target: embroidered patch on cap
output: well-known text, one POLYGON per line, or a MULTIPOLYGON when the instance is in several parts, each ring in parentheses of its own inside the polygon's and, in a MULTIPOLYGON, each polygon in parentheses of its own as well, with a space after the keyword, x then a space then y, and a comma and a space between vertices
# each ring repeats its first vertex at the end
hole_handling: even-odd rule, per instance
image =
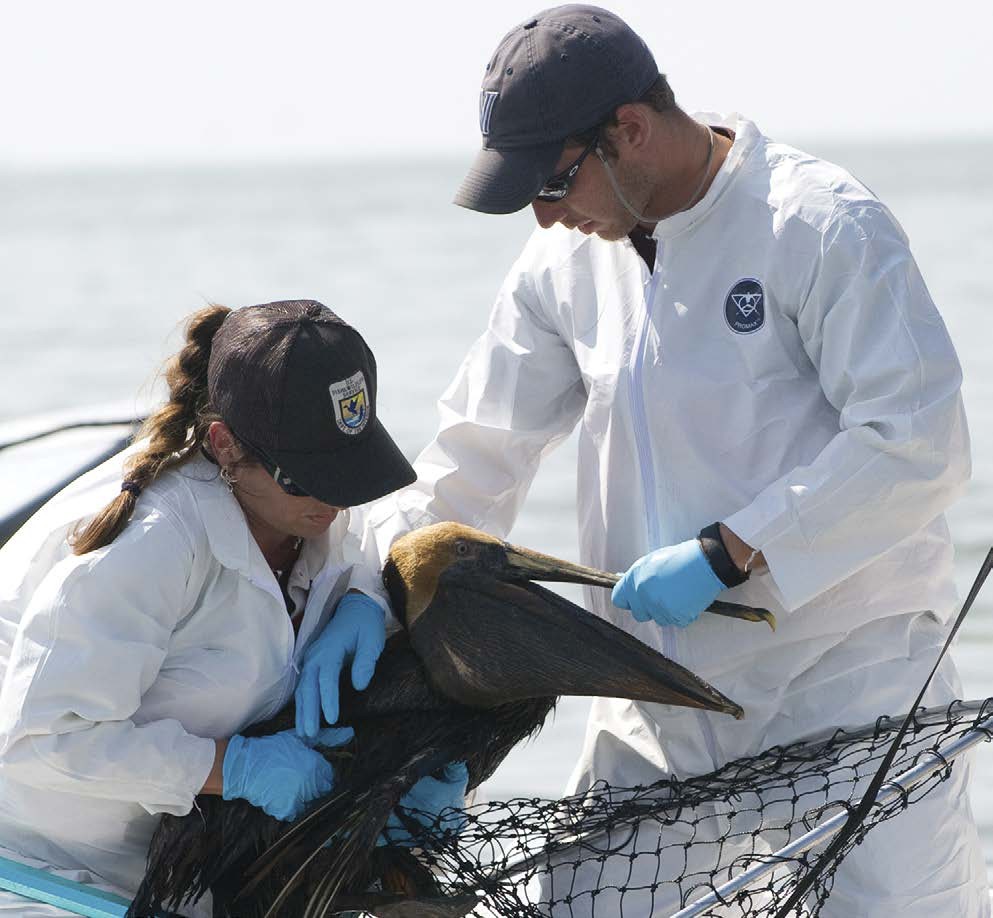
POLYGON ((484 136, 489 134, 490 130, 490 125, 493 108, 499 95, 497 91, 484 90, 480 94, 479 111, 480 117, 480 128, 481 132, 484 136))
POLYGON ((765 310, 764 305, 764 292, 760 282, 752 278, 744 278, 735 283, 727 295, 724 306, 724 312, 727 323, 731 330, 739 334, 750 334, 760 329, 764 323, 765 310))
POLYGON ((359 371, 347 378, 330 384, 329 389, 338 427, 343 433, 351 435, 360 433, 367 424, 369 417, 369 403, 366 383, 363 372, 359 371))

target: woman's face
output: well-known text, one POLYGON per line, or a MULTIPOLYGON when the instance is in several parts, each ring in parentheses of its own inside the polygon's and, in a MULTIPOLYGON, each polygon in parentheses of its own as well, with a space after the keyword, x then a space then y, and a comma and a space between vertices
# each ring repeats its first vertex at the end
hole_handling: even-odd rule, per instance
POLYGON ((308 496, 293 496, 286 493, 261 464, 246 459, 245 455, 230 429, 222 422, 214 422, 209 429, 211 452, 223 468, 229 469, 234 495, 243 509, 250 528, 258 541, 270 542, 277 537, 314 538, 326 532, 342 508, 330 505, 308 496))
POLYGON ((329 505, 311 497, 296 497, 285 493, 265 469, 259 464, 242 462, 233 471, 233 491, 250 523, 260 523, 282 535, 303 538, 314 538, 326 532, 342 508, 329 505))

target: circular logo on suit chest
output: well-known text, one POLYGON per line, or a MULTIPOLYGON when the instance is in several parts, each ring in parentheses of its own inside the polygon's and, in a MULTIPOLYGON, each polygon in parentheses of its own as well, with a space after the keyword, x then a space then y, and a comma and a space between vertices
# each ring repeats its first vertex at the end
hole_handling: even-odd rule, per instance
POLYGON ((765 313, 764 292, 760 282, 752 278, 745 278, 735 283, 727 295, 724 304, 724 312, 727 323, 731 330, 739 334, 750 334, 760 329, 764 323, 765 313))

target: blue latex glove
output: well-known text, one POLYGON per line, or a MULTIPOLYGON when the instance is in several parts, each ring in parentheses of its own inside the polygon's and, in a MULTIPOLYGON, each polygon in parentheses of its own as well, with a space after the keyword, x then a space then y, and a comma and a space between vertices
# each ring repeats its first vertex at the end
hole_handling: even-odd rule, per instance
MULTIPOLYGON (((442 828, 460 831, 466 819, 460 810, 464 807, 466 789, 468 781, 468 771, 465 762, 449 763, 444 767, 442 780, 427 776, 419 780, 399 801, 400 806, 415 811, 410 815, 426 826, 432 826, 437 815, 447 810, 457 811, 443 815, 439 823, 442 828)), ((387 843, 411 846, 415 842, 395 814, 391 813, 377 843, 381 845, 387 843)))
POLYGON ((697 618, 726 587, 712 569, 698 540, 692 539, 675 545, 661 548, 642 557, 633 564, 613 588, 612 599, 615 606, 630 610, 636 620, 643 622, 653 619, 660 625, 687 626, 697 618))
POLYGON ((223 800, 241 798, 264 810, 269 815, 284 821, 296 819, 307 804, 331 791, 334 779, 333 767, 311 745, 334 747, 348 742, 355 735, 351 727, 322 729, 310 746, 289 730, 267 737, 249 738, 239 735, 231 737, 222 763, 223 785, 223 800))
POLYGON ((385 613, 377 603, 363 593, 349 592, 341 599, 332 617, 321 634, 307 649, 295 694, 296 712, 296 732, 301 738, 312 739, 317 736, 321 721, 321 709, 328 724, 336 723, 339 713, 339 682, 344 665, 351 660, 351 680, 356 690, 365 690, 373 676, 376 663, 385 645, 385 613))

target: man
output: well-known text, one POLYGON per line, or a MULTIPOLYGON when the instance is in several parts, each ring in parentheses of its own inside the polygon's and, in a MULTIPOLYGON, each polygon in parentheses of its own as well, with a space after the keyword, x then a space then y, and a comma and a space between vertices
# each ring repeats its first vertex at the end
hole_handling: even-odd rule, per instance
MULTIPOLYGON (((565 6, 540 13, 506 35, 487 65, 479 104, 483 146, 455 201, 483 213, 507 213, 531 205, 539 225, 502 287, 488 325, 441 401, 442 427, 418 460, 419 483, 373 511, 369 530, 382 553, 398 531, 438 519, 458 519, 502 535, 510 530, 543 453, 579 424, 579 522, 583 563, 626 573, 612 595, 589 591, 588 607, 703 676, 745 708, 745 720, 616 700, 596 699, 570 792, 581 792, 599 778, 623 786, 708 772, 732 759, 836 725, 853 725, 905 712, 934 662, 955 604, 949 534, 942 514, 968 479, 970 463, 957 357, 895 219, 869 191, 841 169, 768 139, 742 116, 692 118, 680 110, 646 45, 615 15, 593 7, 565 6), (779 631, 701 613, 720 594, 722 599, 768 607, 779 619, 779 631)), ((961 762, 940 789, 873 833, 840 867, 824 915, 989 915, 983 866, 966 792, 968 766, 961 762)), ((625 853, 576 876, 570 914, 669 914, 681 904, 649 889, 622 897, 611 887, 649 885, 660 865, 625 853)), ((961 694, 950 660, 940 670, 925 702, 938 705, 961 694)))

